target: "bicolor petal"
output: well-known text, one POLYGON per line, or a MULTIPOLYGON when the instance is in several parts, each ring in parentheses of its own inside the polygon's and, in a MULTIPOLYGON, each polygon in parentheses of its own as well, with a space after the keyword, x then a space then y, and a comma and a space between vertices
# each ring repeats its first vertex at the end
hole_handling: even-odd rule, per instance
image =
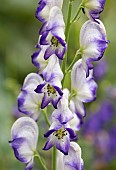
POLYGON ((99 22, 95 19, 99 19, 100 15, 100 14, 104 9, 104 7, 106 0, 89 0, 85 1, 83 5, 84 7, 83 12, 86 13, 86 14, 88 18, 93 20, 94 21, 99 22))
POLYGON ((39 107, 41 104, 43 96, 43 94, 38 94, 34 91, 38 84, 38 83, 43 82, 42 78, 37 74, 35 73, 31 73, 25 78, 24 83, 22 89, 19 95, 18 96, 18 107, 19 111, 25 114, 26 114, 32 118, 37 121, 41 112, 39 108, 39 107))
POLYGON ((40 45, 47 45, 48 47, 45 52, 44 59, 47 60, 52 54, 56 54, 57 57, 62 60, 65 52, 66 50, 65 33, 64 35, 65 26, 62 13, 60 9, 56 6, 52 8, 50 14, 47 24, 45 25, 44 30, 45 30, 41 36, 40 41, 40 45), (46 30, 45 28, 46 26, 46 30))
POLYGON ((62 78, 63 80, 63 75, 59 62, 58 57, 57 59, 56 55, 52 55, 49 60, 48 63, 48 64, 44 70, 43 70, 42 74, 45 81, 50 83, 55 86, 57 86, 61 88, 62 87, 61 82, 62 78))
POLYGON ((61 9, 62 8, 63 0, 40 0, 40 3, 39 1, 38 6, 36 12, 36 18, 42 22, 46 22, 48 20, 50 13, 51 9, 55 6, 59 7, 61 9))
POLYGON ((93 78, 92 73, 92 69, 89 76, 89 77, 86 78, 86 74, 83 68, 82 63, 82 59, 81 59, 77 61, 74 65, 72 69, 71 76, 71 88, 72 92, 76 93, 75 94, 73 98, 72 96, 72 99, 75 104, 77 110, 79 114, 82 114, 80 115, 85 116, 85 112, 83 104, 83 102, 85 103, 89 102, 94 101, 96 97, 96 93, 97 85, 93 78))
POLYGON ((60 121, 56 120, 57 121, 53 122, 49 130, 44 136, 47 137, 47 141, 44 147, 44 150, 48 150, 49 149, 55 145, 58 150, 59 150, 66 155, 68 154, 68 152, 70 145, 70 140, 73 140, 74 139, 75 141, 76 135, 73 131, 72 128, 71 130, 67 124, 63 125, 60 121))
POLYGON ((71 142, 70 145, 70 146, 69 150, 68 155, 64 155, 60 152, 58 150, 57 157, 57 170, 61 169, 63 170, 67 169, 65 170, 83 170, 83 161, 81 157, 81 150, 80 146, 76 143, 75 142, 71 142))
POLYGON ((60 121, 62 124, 66 124, 68 122, 72 119, 73 119, 74 116, 70 109, 69 110, 68 103, 68 98, 65 97, 65 92, 62 97, 57 106, 57 110, 56 108, 52 114, 52 118, 55 122, 56 119, 60 121))
POLYGON ((22 90, 26 90, 30 91, 31 90, 32 91, 36 88, 38 84, 43 83, 43 80, 41 76, 36 73, 29 73, 26 77, 23 84, 22 89, 22 90))
POLYGON ((18 107, 19 111, 29 116, 35 120, 36 121, 37 121, 41 112, 41 109, 40 111, 39 107, 41 104, 43 95, 42 94, 38 94, 34 91, 31 92, 31 91, 22 90, 18 96, 18 107))
POLYGON ((80 47, 82 56, 82 60, 83 66, 86 72, 87 77, 89 74, 89 70, 93 68, 92 63, 93 61, 97 61, 101 59, 102 58, 105 51, 105 50, 108 46, 109 41, 107 41, 106 32, 105 28, 103 24, 100 20, 96 20, 100 23, 99 24, 93 21, 89 20, 83 24, 83 25, 80 32, 80 47))
POLYGON ((63 94, 62 90, 58 87, 56 86, 51 85, 53 84, 48 83, 44 83, 39 85, 38 85, 36 89, 35 90, 36 93, 41 93, 39 94, 43 93, 44 94, 41 105, 41 109, 45 108, 49 103, 52 103, 55 109, 56 107, 57 109, 57 105, 63 94))
POLYGON ((46 67, 48 63, 48 61, 44 59, 44 55, 45 51, 47 48, 47 46, 40 46, 38 51, 32 54, 34 55, 30 56, 32 57, 32 62, 34 65, 35 66, 38 68, 38 73, 41 74, 46 67))
POLYGON ((18 119, 17 119, 13 125, 11 129, 11 141, 9 141, 14 151, 14 153, 17 159, 22 162, 26 164, 26 169, 27 169, 31 170, 33 166, 34 152, 36 151, 36 147, 38 138, 38 127, 34 120, 28 117, 22 117, 18 119))
POLYGON ((35 90, 36 93, 44 94, 42 101, 41 106, 42 109, 46 107, 49 103, 52 103, 55 109, 56 107, 57 109, 57 105, 63 94, 62 89, 61 91, 62 84, 61 86, 61 81, 63 77, 63 74, 60 67, 58 58, 54 55, 49 59, 49 61, 47 67, 43 70, 42 75, 45 81, 41 84, 39 84, 35 90))

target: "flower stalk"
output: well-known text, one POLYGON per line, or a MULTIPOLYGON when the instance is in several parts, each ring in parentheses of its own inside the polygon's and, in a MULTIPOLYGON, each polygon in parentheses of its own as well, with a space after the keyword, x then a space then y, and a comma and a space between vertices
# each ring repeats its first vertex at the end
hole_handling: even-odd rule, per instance
POLYGON ((54 145, 52 152, 52 170, 56 170, 56 163, 57 151, 55 146, 54 145))

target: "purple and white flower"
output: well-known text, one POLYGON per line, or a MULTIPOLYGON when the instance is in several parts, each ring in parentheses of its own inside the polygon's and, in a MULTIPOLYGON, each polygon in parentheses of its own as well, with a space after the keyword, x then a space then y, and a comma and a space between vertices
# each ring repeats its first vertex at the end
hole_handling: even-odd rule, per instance
POLYGON ((54 110, 52 114, 52 118, 55 122, 56 119, 59 119, 62 124, 64 124, 68 122, 73 119, 74 116, 70 109, 69 110, 68 103, 68 98, 66 96, 66 92, 65 94, 66 90, 63 90, 63 95, 57 106, 57 109, 54 110))
POLYGON ((40 41, 40 45, 46 45, 47 47, 46 51, 45 49, 44 59, 47 60, 52 54, 56 54, 57 57, 62 60, 65 52, 66 50, 65 33, 64 35, 65 25, 61 9, 55 6, 55 7, 52 8, 50 12, 49 18, 46 24, 43 25, 41 30, 40 32, 41 36, 40 41))
POLYGON ((45 108, 49 103, 52 103, 55 109, 56 107, 57 109, 57 105, 63 94, 62 89, 61 91, 62 84, 61 86, 61 81, 63 77, 63 74, 60 67, 58 58, 54 55, 52 55, 51 58, 50 58, 47 66, 44 70, 42 74, 43 77, 45 81, 43 81, 43 83, 38 85, 36 89, 35 88, 35 92, 40 94, 42 93, 44 94, 41 105, 41 109, 45 108))
POLYGON ((75 142, 71 142, 70 145, 70 146, 69 150, 68 155, 64 155, 60 152, 58 150, 57 159, 57 170, 61 169, 62 170, 66 170, 64 169, 69 170, 83 170, 83 161, 81 157, 81 150, 80 146, 76 143, 75 142))
POLYGON ((84 6, 83 10, 84 14, 85 12, 88 18, 93 20, 94 21, 99 22, 95 19, 99 19, 100 15, 100 14, 104 9, 104 7, 106 0, 85 0, 84 4, 83 2, 83 8, 84 6))
POLYGON ((44 54, 47 48, 47 46, 42 45, 38 45, 38 49, 39 47, 38 51, 37 51, 34 53, 33 54, 31 57, 32 57, 32 62, 34 65, 34 66, 38 68, 38 73, 41 74, 42 74, 43 71, 46 67, 48 63, 48 62, 49 61, 44 59, 44 54))
POLYGON ((40 108, 39 110, 42 100, 43 94, 38 94, 34 91, 38 84, 42 83, 43 81, 42 77, 35 73, 31 73, 29 74, 28 74, 24 81, 24 83, 20 93, 18 96, 18 107, 19 111, 25 114, 30 116, 31 117, 35 120, 37 120, 41 112, 40 108))
POLYGON ((70 140, 76 140, 77 138, 76 134, 74 132, 70 127, 68 123, 64 124, 63 125, 60 121, 60 117, 59 119, 54 121, 51 125, 50 128, 46 134, 44 134, 44 137, 47 137, 47 141, 43 149, 46 150, 48 150, 55 145, 58 150, 59 150, 66 155, 67 155, 70 147, 70 140))
POLYGON ((103 24, 100 20, 96 20, 100 23, 99 24, 93 21, 89 20, 83 24, 83 25, 80 32, 80 48, 82 57, 82 61, 84 69, 85 69, 87 77, 89 74, 89 69, 91 69, 93 68, 92 63, 93 61, 97 61, 101 59, 103 55, 105 50, 108 46, 109 41, 107 41, 106 32, 105 28, 103 24))
POLYGON ((96 93, 97 85, 93 79, 92 73, 92 69, 89 75, 90 76, 86 78, 86 74, 83 68, 82 63, 82 59, 81 59, 77 61, 74 65, 72 69, 71 76, 71 90, 74 94, 74 97, 73 95, 72 100, 74 103, 77 111, 80 115, 85 116, 85 109, 83 103, 85 103, 89 102, 94 101, 96 97, 96 93))
POLYGON ((51 9, 55 6, 60 7, 58 8, 62 9, 63 0, 40 0, 40 3, 39 1, 38 6, 36 12, 36 18, 42 22, 46 22, 48 20, 51 9))
POLYGON ((26 164, 26 166, 25 170, 32 170, 34 162, 34 155, 36 151, 36 147, 38 138, 38 127, 34 120, 28 117, 22 117, 18 119, 17 119, 13 125, 11 129, 11 141, 9 141, 14 151, 14 153, 17 159, 22 162, 26 164))

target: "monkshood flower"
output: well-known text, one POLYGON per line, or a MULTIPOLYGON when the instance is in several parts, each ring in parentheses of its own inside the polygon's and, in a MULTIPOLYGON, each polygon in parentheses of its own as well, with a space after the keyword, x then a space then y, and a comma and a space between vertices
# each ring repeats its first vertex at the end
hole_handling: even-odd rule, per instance
POLYGON ((44 94, 41 105, 41 109, 45 108, 49 103, 52 103, 55 109, 56 107, 57 109, 57 105, 61 98, 63 94, 62 89, 61 91, 62 84, 61 86, 61 81, 63 77, 63 74, 60 67, 58 58, 54 55, 52 55, 49 61, 47 66, 42 73, 42 75, 44 79, 43 83, 39 84, 38 85, 36 89, 35 88, 35 92, 40 94, 44 94))
POLYGON ((35 14, 37 19, 41 21, 42 22, 46 22, 48 20, 51 8, 55 6, 59 7, 61 9, 62 8, 63 0, 40 0, 38 4, 37 11, 36 9, 36 14, 35 14))
POLYGON ((109 41, 107 41, 106 32, 105 28, 103 24, 100 20, 96 20, 99 21, 99 24, 93 21, 89 20, 83 24, 83 25, 80 31, 80 48, 82 56, 82 60, 83 66, 86 72, 86 76, 90 75, 89 74, 89 69, 91 69, 93 68, 92 63, 93 61, 97 61, 101 59, 103 55, 105 50, 108 46, 109 41))
POLYGON ((11 129, 11 141, 9 141, 14 151, 14 153, 17 159, 22 162, 26 164, 26 166, 25 170, 32 170, 34 162, 34 155, 36 151, 36 147, 38 138, 38 127, 34 120, 28 117, 22 117, 18 119, 17 119, 13 125, 11 129))
POLYGON ((69 98, 70 94, 68 89, 64 88, 66 89, 63 89, 63 96, 59 103, 58 104, 58 109, 55 110, 52 115, 52 119, 55 118, 53 119, 58 119, 58 116, 63 124, 64 123, 69 122, 70 125, 73 130, 76 131, 80 130, 81 126, 83 123, 83 118, 78 112, 73 101, 71 99, 69 103, 69 98))
POLYGON ((54 110, 52 114, 52 118, 54 121, 58 119, 60 119, 60 121, 63 125, 64 124, 68 122, 72 119, 74 118, 74 116, 70 109, 69 110, 68 103, 68 99, 66 95, 67 95, 66 92, 66 90, 63 90, 63 95, 57 106, 57 109, 54 110))
POLYGON ((84 6, 83 12, 86 13, 86 14, 88 18, 93 20, 97 22, 100 22, 95 19, 99 19, 100 15, 100 14, 104 9, 104 7, 106 0, 84 0, 83 3, 83 8, 84 6))
POLYGON ((68 155, 64 155, 60 152, 58 150, 57 159, 57 170, 61 169, 62 170, 83 170, 83 161, 81 157, 81 150, 80 146, 76 143, 74 142, 70 142, 70 146, 69 150, 68 155))
POLYGON ((18 107, 19 111, 25 114, 30 116, 31 117, 35 120, 37 120, 41 112, 40 107, 42 100, 43 95, 42 94, 38 94, 34 91, 38 84, 43 83, 43 80, 41 76, 36 73, 31 73, 29 74, 28 74, 24 81, 23 86, 19 95, 18 96, 18 107))
POLYGON ((56 54, 57 57, 62 60, 65 52, 66 50, 65 33, 64 35, 65 24, 63 18, 62 12, 59 8, 55 6, 55 7, 52 8, 50 12, 49 18, 46 24, 44 24, 40 32, 41 36, 40 41, 40 45, 47 45, 47 49, 45 50, 44 59, 47 60, 52 54, 56 54))
POLYGON ((72 69, 71 76, 71 90, 73 94, 72 100, 74 103, 77 111, 81 116, 85 116, 85 109, 83 103, 91 102, 95 100, 96 96, 96 93, 97 85, 94 80, 92 74, 92 69, 90 72, 89 77, 86 78, 86 74, 84 69, 82 65, 82 59, 81 59, 77 61, 74 65, 72 69))
POLYGON ((55 145, 57 149, 61 151, 63 153, 65 154, 63 155, 68 155, 68 153, 70 146, 70 140, 76 140, 77 138, 76 134, 74 132, 70 127, 68 123, 64 124, 63 125, 60 121, 60 118, 56 120, 51 124, 50 128, 46 134, 44 134, 44 137, 48 138, 47 139, 47 141, 43 149, 46 150, 48 150, 55 145))

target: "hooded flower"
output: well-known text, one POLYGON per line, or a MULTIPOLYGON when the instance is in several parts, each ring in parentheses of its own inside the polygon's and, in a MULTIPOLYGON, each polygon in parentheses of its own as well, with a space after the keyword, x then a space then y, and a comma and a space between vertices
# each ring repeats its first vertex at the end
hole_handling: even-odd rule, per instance
POLYGON ((61 87, 61 81, 63 77, 63 74, 60 67, 58 58, 54 55, 52 55, 47 66, 44 70, 42 74, 43 77, 45 81, 41 84, 39 84, 35 90, 35 92, 41 94, 43 93, 44 95, 42 99, 41 108, 42 109, 46 107, 49 103, 52 103, 55 109, 56 107, 57 109, 57 105, 63 94, 63 93, 61 89, 62 85, 61 87))
POLYGON ((43 79, 38 74, 34 73, 29 73, 31 74, 28 74, 24 81, 23 86, 19 95, 18 96, 18 105, 19 111, 30 116, 31 117, 35 120, 37 120, 41 112, 39 108, 41 104, 43 95, 42 94, 38 94, 34 91, 38 84, 42 83, 43 81, 43 79))
POLYGON ((76 135, 72 129, 70 127, 68 123, 64 124, 63 125, 60 121, 60 118, 54 121, 53 122, 50 127, 50 128, 46 134, 44 134, 44 137, 47 137, 47 141, 44 147, 44 150, 48 150, 55 145, 58 150, 59 150, 66 155, 67 155, 69 150, 70 144, 70 140, 75 140, 77 139, 76 135))
POLYGON ((105 28, 103 24, 100 20, 96 20, 99 21, 99 24, 93 21, 89 20, 83 24, 83 25, 80 32, 80 47, 82 56, 82 60, 83 66, 86 72, 86 76, 90 75, 89 74, 89 69, 91 69, 93 68, 92 63, 93 61, 97 61, 101 59, 103 55, 105 50, 108 46, 109 41, 107 41, 105 28))
POLYGON ((83 6, 84 8, 83 7, 83 12, 86 13, 86 14, 88 18, 93 20, 97 22, 99 22, 95 19, 99 19, 100 14, 104 9, 104 7, 106 0, 84 0, 83 6))
POLYGON ((17 159, 22 162, 26 164, 26 166, 25 170, 32 170, 34 162, 34 153, 36 152, 36 148, 38 137, 38 127, 34 120, 28 117, 21 117, 14 123, 11 129, 11 141, 9 141, 14 151, 14 153, 17 159))
POLYGON ((68 97, 66 96, 67 94, 66 95, 66 90, 67 89, 63 90, 63 95, 57 106, 57 110, 56 108, 52 114, 52 120, 53 118, 55 122, 56 119, 59 119, 62 124, 64 124, 73 119, 74 116, 70 109, 69 109, 68 105, 69 101, 68 103, 68 97))
POLYGON ((91 101, 95 100, 96 96, 96 93, 97 85, 93 79, 92 73, 92 69, 89 76, 89 77, 86 78, 86 74, 83 68, 82 63, 82 59, 81 59, 77 61, 74 65, 72 69, 71 76, 71 90, 74 94, 73 98, 72 96, 72 101, 73 101, 77 111, 80 115, 85 116, 85 111, 83 103, 91 102, 91 101))
POLYGON ((36 12, 36 18, 42 22, 46 22, 48 20, 51 9, 55 6, 59 7, 61 9, 62 8, 63 0, 40 0, 40 3, 39 1, 38 6, 36 12))
POLYGON ((62 13, 61 9, 55 6, 55 7, 52 8, 50 12, 49 18, 46 24, 43 25, 41 30, 40 33, 42 35, 40 39, 40 45, 47 45, 47 49, 45 50, 44 59, 47 60, 52 54, 56 54, 56 55, 59 59, 63 59, 64 54, 66 50, 65 34, 64 33, 65 26, 62 13))
POLYGON ((71 142, 70 145, 70 146, 69 150, 68 155, 64 155, 60 152, 58 152, 57 157, 57 170, 61 169, 62 170, 83 170, 83 161, 81 157, 81 150, 80 146, 76 143, 75 142, 71 142))

